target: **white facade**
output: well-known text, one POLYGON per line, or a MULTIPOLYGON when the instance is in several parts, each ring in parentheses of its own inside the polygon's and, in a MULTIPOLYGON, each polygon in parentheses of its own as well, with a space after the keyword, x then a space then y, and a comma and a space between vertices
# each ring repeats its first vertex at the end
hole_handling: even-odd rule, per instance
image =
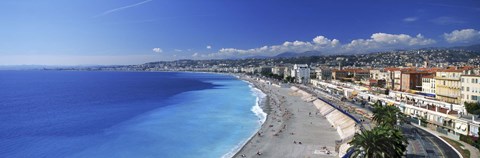
POLYGON ((425 93, 431 94, 435 94, 435 79, 430 77, 426 77, 422 78, 422 92, 425 93))
POLYGON ((465 102, 480 102, 480 76, 478 75, 465 75, 461 76, 461 87, 462 85, 461 92, 462 104, 465 102))
POLYGON ((294 77, 296 82, 299 83, 305 83, 303 84, 309 83, 310 77, 310 69, 307 64, 295 64, 292 71, 291 72, 291 76, 294 77))
POLYGON ((272 72, 273 74, 283 76, 285 71, 285 67, 281 67, 275 66, 277 67, 272 68, 272 72))
POLYGON ((375 69, 371 70, 370 71, 370 79, 379 80, 385 80, 389 79, 390 76, 388 72, 382 70, 378 70, 375 69))

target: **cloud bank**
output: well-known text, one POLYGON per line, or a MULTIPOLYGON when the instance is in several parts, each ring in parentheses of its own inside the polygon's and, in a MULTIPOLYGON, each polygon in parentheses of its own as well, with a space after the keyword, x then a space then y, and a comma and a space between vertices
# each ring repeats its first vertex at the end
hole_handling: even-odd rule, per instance
POLYGON ((348 43, 343 44, 337 39, 331 39, 324 36, 317 36, 310 41, 287 41, 279 45, 265 46, 249 49, 221 48, 218 52, 203 55, 200 57, 207 58, 218 58, 241 57, 260 55, 265 56, 273 56, 285 52, 294 52, 317 51, 331 54, 332 53, 340 54, 353 53, 364 53, 373 51, 392 50, 390 49, 409 48, 430 45, 436 43, 435 40, 427 38, 420 34, 413 36, 402 34, 374 33, 367 39, 355 39, 348 43))
POLYGON ((450 43, 469 43, 474 42, 480 40, 480 31, 473 29, 463 29, 461 30, 455 30, 450 33, 444 33, 444 35, 443 36, 446 41, 450 43))

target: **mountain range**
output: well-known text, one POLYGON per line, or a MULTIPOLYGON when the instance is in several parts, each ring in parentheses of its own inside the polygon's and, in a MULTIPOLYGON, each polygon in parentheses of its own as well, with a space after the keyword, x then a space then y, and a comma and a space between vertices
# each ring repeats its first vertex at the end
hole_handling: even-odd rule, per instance
MULTIPOLYGON (((274 58, 272 59, 279 58, 288 58, 303 57, 318 56, 329 55, 333 55, 330 53, 326 53, 318 51, 308 51, 304 52, 286 52, 278 54, 274 56, 252 56, 240 58, 234 58, 237 59, 261 59, 274 58)), ((480 54, 480 44, 476 44, 474 45, 464 46, 444 47, 434 47, 415 49, 410 49, 413 50, 419 50, 438 49, 454 49, 459 50, 459 49, 468 51, 472 51, 477 53, 480 54)), ((365 54, 376 53, 378 52, 376 52, 369 52, 365 54)), ((408 51, 406 50, 395 50, 398 51, 408 51)))

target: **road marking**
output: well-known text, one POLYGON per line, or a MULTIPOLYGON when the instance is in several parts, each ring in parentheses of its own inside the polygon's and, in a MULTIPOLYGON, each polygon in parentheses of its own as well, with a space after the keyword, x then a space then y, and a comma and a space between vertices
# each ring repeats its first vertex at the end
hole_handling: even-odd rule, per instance
POLYGON ((446 157, 445 156, 443 152, 440 148, 431 138, 427 136, 427 140, 428 138, 432 144, 439 150, 437 151, 441 151, 440 152, 442 156, 442 157, 446 157))

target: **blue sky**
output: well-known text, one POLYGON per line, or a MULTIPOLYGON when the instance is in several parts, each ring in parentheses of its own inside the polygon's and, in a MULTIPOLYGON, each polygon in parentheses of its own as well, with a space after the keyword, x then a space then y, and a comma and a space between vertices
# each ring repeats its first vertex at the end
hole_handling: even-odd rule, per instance
POLYGON ((383 50, 440 46, 468 45, 480 43, 480 1, 476 0, 463 1, 419 0, 390 1, 370 0, 363 1, 327 0, 301 0, 291 1, 269 0, 190 0, 74 0, 70 1, 60 0, 1 0, 0 5, 0 65, 33 64, 63 65, 100 64, 137 64, 145 62, 161 60, 226 58, 243 56, 266 55, 274 55, 284 52, 299 52, 315 50, 331 54, 342 53, 359 53, 383 50))

